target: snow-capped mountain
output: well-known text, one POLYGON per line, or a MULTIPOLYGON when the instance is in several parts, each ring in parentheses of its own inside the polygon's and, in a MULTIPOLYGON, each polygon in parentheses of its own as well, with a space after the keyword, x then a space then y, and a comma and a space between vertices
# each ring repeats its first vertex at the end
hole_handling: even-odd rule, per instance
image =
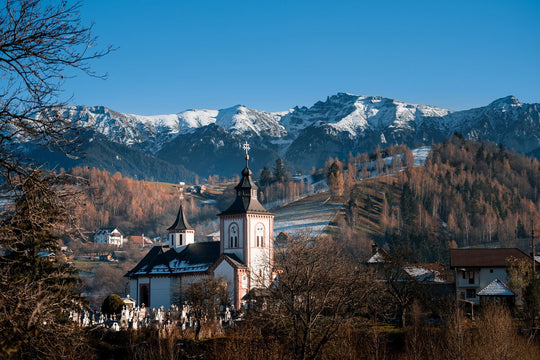
POLYGON ((147 116, 120 113, 102 106, 87 107, 83 106, 75 106, 66 108, 63 112, 63 116, 74 119, 78 125, 95 131, 104 135, 112 141, 117 143, 142 149, 154 154, 160 150, 162 146, 170 141, 179 134, 188 134, 199 128, 212 124, 216 124, 232 134, 252 137, 257 136, 282 137, 286 131, 279 122, 281 115, 267 112, 249 109, 242 105, 238 105, 230 108, 219 110, 188 110, 178 114, 147 116))
POLYGON ((310 126, 321 127, 327 127, 335 133, 347 133, 351 138, 366 136, 366 132, 373 130, 383 131, 388 128, 395 129, 411 129, 413 121, 420 121, 428 117, 443 117, 452 111, 430 106, 410 104, 386 98, 371 96, 359 96, 343 93, 339 93, 336 95, 328 97, 325 102, 319 101, 311 107, 296 108, 282 118, 282 123, 288 131, 296 137, 300 131, 310 126))
POLYGON ((308 107, 298 107, 279 113, 274 113, 251 109, 241 105, 219 110, 189 110, 169 115, 143 116, 119 113, 101 106, 93 107, 75 106, 64 109, 64 114, 86 129, 99 133, 112 142, 141 150, 168 163, 181 165, 204 176, 218 174, 227 176, 237 173, 243 155, 238 149, 240 143, 247 140, 251 143, 254 171, 265 165, 270 166, 277 156, 285 157, 293 170, 320 166, 329 156, 345 158, 350 153, 370 151, 378 145, 384 147, 394 144, 405 144, 412 147, 442 141, 456 131, 469 138, 480 138, 496 142, 524 153, 540 152, 540 104, 523 104, 511 96, 499 99, 484 107, 461 111, 454 111, 426 105, 418 105, 376 96, 361 96, 339 93, 308 107))
POLYGON ((514 96, 508 96, 497 100, 485 107, 456 112, 443 120, 449 124, 453 124, 455 130, 472 139, 483 139, 498 143, 504 144, 507 148, 515 150, 522 153, 528 153, 537 152, 540 147, 540 104, 526 104, 520 103, 514 96))

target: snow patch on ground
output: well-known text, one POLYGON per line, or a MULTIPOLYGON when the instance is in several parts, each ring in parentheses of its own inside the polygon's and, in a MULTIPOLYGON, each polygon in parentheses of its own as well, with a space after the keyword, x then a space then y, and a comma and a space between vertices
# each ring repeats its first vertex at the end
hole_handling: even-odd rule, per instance
POLYGON ((340 209, 342 208, 343 204, 329 202, 329 194, 323 193, 301 199, 279 209, 275 210, 274 229, 274 235, 276 236, 281 232, 287 232, 292 236, 305 234, 311 236, 315 236, 323 231, 335 217, 340 209))
POLYGON ((415 161, 415 163, 414 161, 415 166, 424 166, 431 151, 431 146, 425 146, 412 150, 412 151, 415 161))

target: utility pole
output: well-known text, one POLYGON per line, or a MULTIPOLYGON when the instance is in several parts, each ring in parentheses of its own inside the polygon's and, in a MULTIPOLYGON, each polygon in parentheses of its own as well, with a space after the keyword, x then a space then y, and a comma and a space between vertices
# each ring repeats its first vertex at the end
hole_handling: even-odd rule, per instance
POLYGON ((532 262, 532 274, 534 279, 536 276, 536 270, 535 251, 535 242, 534 227, 534 223, 532 219, 531 220, 531 239, 530 243, 532 262))

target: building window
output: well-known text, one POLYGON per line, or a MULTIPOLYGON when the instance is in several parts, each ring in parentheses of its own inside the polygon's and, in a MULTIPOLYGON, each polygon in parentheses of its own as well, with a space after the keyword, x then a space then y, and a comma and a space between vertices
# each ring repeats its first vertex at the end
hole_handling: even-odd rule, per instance
POLYGON ((472 299, 470 298, 476 298, 476 289, 466 289, 466 298, 472 299))
POLYGON ((474 275, 474 271, 470 271, 469 274, 469 284, 474 284, 475 280, 474 275))
POLYGON ((232 248, 237 248, 238 246, 238 227, 236 224, 232 224, 230 227, 229 233, 230 237, 229 242, 229 247, 232 248))
POLYGON ((180 241, 179 239, 179 245, 182 246, 183 244, 183 237, 181 233, 179 236, 180 241))
POLYGON ((256 229, 256 246, 259 247, 264 247, 264 226, 261 224, 257 224, 256 229))

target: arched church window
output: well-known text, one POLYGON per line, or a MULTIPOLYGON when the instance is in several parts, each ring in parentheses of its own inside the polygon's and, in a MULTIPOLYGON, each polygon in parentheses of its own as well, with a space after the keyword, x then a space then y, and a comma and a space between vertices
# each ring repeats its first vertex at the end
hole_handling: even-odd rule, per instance
POLYGON ((257 224, 256 229, 256 246, 259 247, 264 247, 264 226, 261 224, 257 224))
POLYGON ((237 248, 238 246, 238 236, 239 234, 238 227, 236 224, 232 224, 230 227, 229 233, 230 237, 229 246, 231 248, 237 248))

